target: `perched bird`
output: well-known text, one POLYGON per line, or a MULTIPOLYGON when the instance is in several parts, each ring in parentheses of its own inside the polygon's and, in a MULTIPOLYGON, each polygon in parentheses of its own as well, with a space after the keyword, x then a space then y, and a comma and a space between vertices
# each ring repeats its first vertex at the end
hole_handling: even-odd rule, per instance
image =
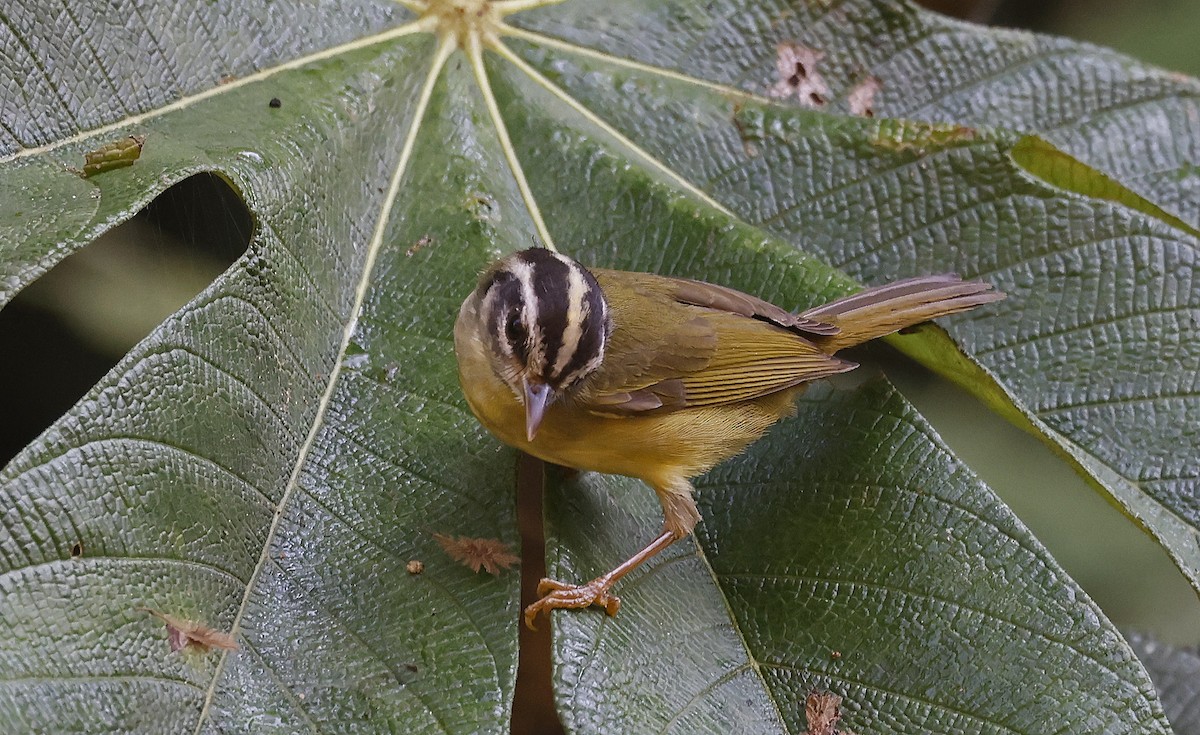
POLYGON ((947 275, 922 276, 872 288, 797 315, 737 290, 700 281, 636 272, 585 268, 570 257, 535 247, 508 255, 490 266, 461 307, 455 327, 455 348, 461 384, 471 409, 486 428, 506 443, 549 462, 573 468, 638 477, 655 491, 664 511, 664 531, 642 550, 606 574, 580 586, 543 578, 537 591, 542 598, 525 609, 525 622, 531 627, 539 611, 600 605, 612 616, 621 604, 609 589, 631 570, 691 532, 699 519, 690 479, 743 450, 776 421, 794 412, 794 399, 808 381, 852 370, 857 364, 835 356, 835 352, 925 321, 1005 298, 988 284, 947 275))

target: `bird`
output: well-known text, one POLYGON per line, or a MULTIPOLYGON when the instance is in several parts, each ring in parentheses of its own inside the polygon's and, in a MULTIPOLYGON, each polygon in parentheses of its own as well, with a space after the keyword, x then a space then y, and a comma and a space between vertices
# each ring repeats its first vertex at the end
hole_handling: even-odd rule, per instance
POLYGON ((857 364, 834 354, 841 350, 931 320, 1005 298, 988 283, 947 274, 919 276, 869 288, 796 314, 739 290, 703 281, 650 273, 585 267, 570 257, 543 247, 510 252, 487 267, 461 306, 454 329, 454 347, 461 387, 471 410, 484 427, 503 442, 544 461, 574 469, 641 478, 656 494, 665 518, 661 533, 633 556, 588 583, 574 584, 543 577, 538 586, 539 599, 524 609, 525 624, 533 629, 537 615, 554 609, 598 606, 615 616, 621 601, 611 590, 622 577, 693 531, 700 518, 691 479, 739 453, 779 420, 795 413, 795 399, 809 382, 853 370, 857 364))

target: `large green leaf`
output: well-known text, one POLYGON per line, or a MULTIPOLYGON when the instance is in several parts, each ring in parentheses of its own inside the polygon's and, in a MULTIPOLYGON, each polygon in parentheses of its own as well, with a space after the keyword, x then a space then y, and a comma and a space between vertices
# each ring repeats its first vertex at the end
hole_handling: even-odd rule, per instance
MULTIPOLYGON (((82 180, 64 168, 97 140, 65 138, 46 153, 18 152, 6 166, 4 203, 19 209, 4 224, 5 269, 26 283, 46 261, 77 247, 179 178, 197 170, 218 170, 246 194, 258 222, 249 253, 216 283, 142 343, 69 413, 4 470, 0 506, 4 507, 0 719, 9 733, 24 723, 37 732, 264 732, 356 722, 365 727, 432 732, 494 730, 506 720, 515 672, 517 592, 513 578, 479 578, 442 556, 431 531, 516 541, 512 488, 514 457, 486 438, 459 398, 448 338, 463 291, 494 242, 518 241, 526 227, 493 132, 474 125, 487 114, 460 63, 441 68, 433 37, 407 34, 292 71, 225 87, 133 124, 148 140, 136 166, 82 180), (237 633, 240 651, 183 658, 168 652, 163 626, 140 606, 237 633), (506 213, 504 219, 477 214, 482 199, 506 213), (404 572, 410 558, 426 560, 423 576, 404 572), (428 235, 437 242, 408 257, 407 250, 428 235), (83 541, 83 558, 69 558, 75 541, 83 541)), ((372 33, 391 21, 381 12, 372 33)), ((268 54, 247 63, 276 63, 268 54)))
POLYGON ((1200 650, 1171 646, 1144 634, 1132 634, 1127 638, 1147 668, 1159 693, 1166 713, 1175 731, 1181 735, 1200 732, 1200 650))
MULTIPOLYGON (((618 617, 568 615, 555 618, 561 649, 556 678, 568 728, 571 732, 801 733, 805 698, 812 691, 832 690, 841 696, 847 731, 877 733, 1041 733, 1050 714, 1069 732, 1141 732, 1156 711, 1136 660, 1119 646, 1111 626, 1004 506, 951 455, 920 417, 880 380, 852 392, 817 390, 802 402, 798 418, 781 425, 740 460, 713 471, 700 484, 701 527, 696 538, 623 587, 623 607, 618 617)), ((553 573, 583 578, 633 550, 657 531, 654 496, 633 480, 587 476, 554 492, 551 514, 562 552, 553 573)))
POLYGON ((628 0, 604 15, 577 1, 513 18, 524 29, 508 45, 543 76, 535 81, 511 71, 524 96, 540 92, 597 115, 638 161, 646 156, 747 221, 867 282, 944 269, 986 278, 1011 294, 1006 306, 971 316, 970 327, 950 330, 967 357, 927 341, 903 348, 970 389, 1055 448, 1162 543, 1194 586, 1200 588, 1200 434, 1195 429, 1200 400, 1194 378, 1200 368, 1200 291, 1196 257, 1200 211, 1200 84, 1091 47, 1022 33, 982 31, 891 2, 730 2, 715 6, 628 0), (780 43, 824 54, 805 71, 824 78, 828 109, 845 112, 852 89, 870 78, 879 79, 876 110, 950 123, 854 125, 845 117, 796 113, 762 97, 778 92, 780 43), (1014 128, 1011 133, 966 127, 977 122, 1014 128), (1036 138, 1019 138, 1032 131, 1064 146, 1062 151, 1036 138))
MULTIPOLYGON (((1129 477, 1123 502, 1196 572, 1194 484, 1176 445, 1195 400, 1164 380, 1195 361, 1188 257, 1195 249, 1183 196, 1139 188, 1081 137, 1074 153, 1115 176, 1111 187, 1071 158, 1070 175, 1009 154, 1038 145, 1018 132, 859 119, 760 96, 775 85, 777 45, 821 30, 827 60, 858 48, 941 49, 913 28, 941 23, 896 3, 845 3, 812 20, 802 5, 514 1, 503 41, 469 32, 494 6, 440 3, 425 20, 391 2, 77 3, 72 12, 25 0, 0 13, 0 79, 10 80, 0 118, 0 296, 4 301, 66 255, 131 215, 168 186, 197 171, 219 172, 244 195, 257 223, 247 256, 143 343, 0 474, 0 723, 38 732, 504 731, 516 665, 516 578, 477 577, 439 553, 432 532, 514 540, 514 456, 479 429, 458 393, 450 341, 451 323, 478 270, 499 252, 547 240, 588 262, 699 276, 756 291, 791 308, 851 290, 852 277, 798 251, 811 250, 864 281, 948 268, 994 280, 1011 299, 950 323, 957 347, 934 329, 900 341, 960 379, 989 375, 977 388, 1004 409, 1095 459, 1095 470, 1129 477), (140 606, 235 632, 237 652, 171 655, 160 623, 140 606), (148 137, 136 164, 83 179, 72 172, 85 153, 132 133, 148 137), (1107 379, 1121 378, 1107 415, 1074 401, 1107 379), (1131 441, 1128 413, 1144 399, 1155 405, 1151 426, 1131 441), (405 573, 410 558, 425 560, 424 575, 405 573), (1163 363, 1133 360, 1153 350, 1163 363)), ((710 715, 758 714, 766 727, 801 731, 800 704, 814 685, 842 693, 850 722, 873 731, 1041 731, 1047 722, 1073 732, 1167 732, 1151 686, 1126 644, 1023 529, 884 385, 818 395, 752 454, 705 480, 701 555, 632 580, 621 616, 559 615, 560 705, 576 731, 610 731, 637 722, 722 731, 710 715), (568 679, 592 643, 587 687, 568 679)), ((587 577, 648 536, 657 522, 649 492, 635 483, 586 476, 578 494, 554 499, 558 571, 587 577)), ((1115 87, 1150 70, 1058 41, 1066 50, 1053 66, 996 63, 1031 83, 1070 82, 1055 69, 1103 66, 1115 87)), ((886 94, 927 95, 931 82, 880 74, 886 94)), ((1029 38, 953 27, 960 36, 1002 46, 1029 38)), ((986 91, 998 79, 952 44, 986 91)), ((1151 136, 1164 151, 1187 143, 1169 127, 1151 136)))

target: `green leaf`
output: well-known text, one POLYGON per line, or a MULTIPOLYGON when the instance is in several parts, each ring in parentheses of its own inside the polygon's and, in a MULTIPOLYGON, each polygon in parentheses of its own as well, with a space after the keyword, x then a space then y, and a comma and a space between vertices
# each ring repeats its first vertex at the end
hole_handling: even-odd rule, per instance
MULTIPOLYGON (((252 68, 235 67, 244 78, 129 123, 147 138, 138 162, 83 181, 63 165, 96 144, 66 136, 45 152, 15 151, 6 166, 5 187, 24 193, 24 215, 6 220, 4 266, 19 284, 194 170, 218 170, 246 194, 258 222, 250 250, 232 269, 142 343, 64 417, 3 470, 0 590, 0 721, 7 732, 27 724, 38 732, 254 732, 302 730, 352 722, 363 728, 440 732, 498 731, 507 718, 515 675, 517 600, 516 576, 476 576, 441 553, 433 531, 517 542, 513 502, 514 457, 486 436, 460 400, 449 337, 458 304, 492 243, 520 238, 520 206, 493 133, 474 124, 486 117, 468 74, 457 65, 434 68, 436 43, 427 34, 409 34, 255 80, 252 68), (237 652, 171 654, 163 623, 137 609, 145 607, 237 635, 237 652), (505 221, 477 214, 483 200, 506 213, 505 221), (406 562, 424 560, 424 574, 406 574, 406 562)), ((229 10, 195 7, 194 34, 229 10)), ((378 12, 365 33, 379 33, 394 20, 378 12)), ((190 64, 197 76, 227 60, 190 64)), ((267 55, 247 63, 278 64, 267 55)))
MULTIPOLYGON (((1071 449, 1197 579, 1194 410, 1195 300, 1192 175, 1184 164, 1195 87, 1093 48, 948 24, 901 4, 859 1, 835 5, 655 2, 436 4, 424 20, 391 1, 77 3, 75 15, 21 0, 3 14, 8 39, 0 79, 20 80, 0 114, 0 303, 182 178, 213 170, 243 194, 257 223, 248 254, 138 346, 72 409, 0 472, 0 724, 53 732, 506 731, 516 666, 517 578, 477 576, 442 555, 433 533, 514 541, 514 455, 480 430, 459 395, 450 326, 479 269, 501 252, 550 240, 585 262, 696 276, 750 290, 790 308, 815 304, 867 282, 948 269, 986 278, 1010 293, 1008 301, 947 322, 954 343, 934 329, 896 341, 957 376, 1004 410, 1071 449), (1088 68, 1125 97, 1074 96, 1057 132, 1013 117, 1012 130, 983 130, 948 112, 1054 80, 1067 89, 1088 68), (1069 121, 1117 119, 1146 78, 1156 85, 1137 110, 1167 118, 1132 163, 1069 121), (819 112, 764 95, 780 85, 776 55, 800 45, 817 50, 829 103, 819 112), (162 622, 139 607, 234 634, 238 651, 171 654, 162 622), (1070 187, 1012 158, 1028 127, 1080 160, 1070 187), (146 138, 136 162, 81 179, 84 156, 135 134, 146 138), (875 113, 905 112, 926 122, 846 117, 849 91, 872 75, 881 79, 875 113), (472 31, 507 11, 499 39, 472 31), (1094 168, 1115 182, 1085 185, 1094 168), (424 560, 424 574, 406 573, 408 559, 424 560)), ((886 386, 874 383, 850 393, 819 391, 764 444, 704 480, 700 553, 661 563, 626 583, 622 615, 556 614, 561 710, 574 731, 597 732, 649 724, 723 733, 720 717, 753 716, 763 727, 799 732, 802 701, 813 686, 838 690, 852 731, 1041 731, 1168 732, 1149 681, 1120 637, 1036 543, 886 386)), ((584 476, 580 494, 555 499, 556 571, 582 577, 602 570, 650 535, 659 520, 648 490, 631 481, 584 476)))
MULTIPOLYGON (((1194 378, 1200 363, 1200 280, 1196 257, 1200 194, 1200 84, 1089 46, 1021 33, 985 31, 889 2, 724 4, 721 9, 628 0, 612 15, 596 14, 573 2, 513 18, 525 29, 509 45, 544 76, 535 83, 511 69, 520 95, 548 94, 601 115, 613 135, 628 140, 629 160, 654 160, 741 220, 821 257, 862 282, 880 282, 906 275, 947 270, 987 279, 1009 294, 1006 304, 953 321, 950 333, 966 357, 934 336, 902 346, 1050 444, 1164 546, 1194 587, 1200 590, 1199 434, 1190 420, 1200 409, 1194 378), (896 113, 952 122, 865 121, 783 108, 779 102, 745 94, 772 95, 781 79, 776 63, 784 47, 813 48, 827 93, 826 111, 845 112, 852 89, 870 77, 881 81, 875 114, 896 113), (1014 127, 1013 131, 969 127, 975 121, 1014 127), (1035 144, 1021 131, 1035 131, 1046 140, 1035 144)), ((792 304, 797 297, 752 275, 739 285, 792 304)))
POLYGON ((1154 682, 1168 717, 1176 733, 1184 734, 1200 732, 1200 653, 1197 649, 1171 646, 1144 634, 1131 634, 1128 639, 1135 652, 1144 663, 1154 682))
POLYGON ((1200 81, 1145 65, 1111 50, 1054 37, 1000 29, 984 29, 921 10, 913 4, 880 0, 814 0, 810 2, 733 0, 714 5, 646 0, 617 0, 606 4, 610 12, 596 13, 591 4, 579 1, 513 17, 513 23, 544 36, 537 41, 564 51, 579 51, 635 62, 683 76, 763 94, 779 83, 777 43, 792 43, 820 52, 817 70, 828 89, 828 109, 844 115, 851 92, 872 76, 879 80, 874 115, 961 125, 1001 127, 1043 135, 1049 142, 1105 172, 1193 224, 1200 223, 1200 171, 1195 152, 1200 141, 1200 81))
MULTIPOLYGON (((1066 732, 1142 732, 1147 725, 1167 733, 1139 664, 1102 615, 995 496, 960 463, 895 391, 878 379, 855 391, 813 389, 801 403, 798 417, 777 427, 746 455, 713 471, 698 485, 702 521, 695 541, 681 542, 661 561, 620 588, 623 604, 618 617, 556 615, 555 633, 560 645, 556 682, 569 732, 806 733, 802 712, 809 692, 831 690, 842 696, 843 724, 847 731, 879 733, 1043 732, 1049 717, 1066 732)), ((636 481, 589 475, 553 489, 549 514, 560 552, 551 574, 587 579, 658 532, 655 497, 636 481)))

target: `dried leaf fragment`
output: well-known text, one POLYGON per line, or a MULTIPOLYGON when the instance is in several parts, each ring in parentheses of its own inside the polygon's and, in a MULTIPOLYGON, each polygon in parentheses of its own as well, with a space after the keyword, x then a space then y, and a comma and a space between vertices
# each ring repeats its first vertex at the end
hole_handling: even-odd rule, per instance
POLYGON ((824 56, 824 52, 791 42, 778 43, 776 64, 779 80, 767 91, 770 96, 782 99, 794 96, 801 105, 809 107, 823 107, 829 98, 829 88, 821 75, 816 69, 819 62, 824 56))
POLYGON ((139 159, 146 139, 144 135, 137 136, 131 135, 117 141, 107 144, 85 154, 85 163, 82 171, 77 172, 82 178, 86 178, 109 171, 129 166, 139 159))
POLYGON ((858 116, 874 117, 874 99, 876 94, 882 87, 882 82, 876 77, 870 76, 854 87, 847 96, 847 101, 851 114, 858 116))
POLYGON ((172 652, 178 652, 190 646, 202 652, 206 652, 213 648, 228 650, 237 650, 238 646, 232 635, 215 630, 201 623, 184 620, 147 607, 137 607, 136 610, 147 613, 163 621, 167 626, 169 646, 172 652))
POLYGON ((497 539, 460 537, 455 537, 434 533, 434 537, 449 556, 477 573, 482 569, 486 570, 489 574, 496 575, 520 561, 519 557, 511 553, 507 545, 497 539))
POLYGON ((841 718, 840 704, 843 698, 831 692, 818 692, 814 691, 809 694, 806 701, 806 712, 807 726, 806 735, 853 735, 847 731, 839 730, 837 726, 841 718))
POLYGON ((418 575, 423 573, 425 566, 423 562, 419 560, 409 560, 406 565, 406 571, 411 575, 418 575))

